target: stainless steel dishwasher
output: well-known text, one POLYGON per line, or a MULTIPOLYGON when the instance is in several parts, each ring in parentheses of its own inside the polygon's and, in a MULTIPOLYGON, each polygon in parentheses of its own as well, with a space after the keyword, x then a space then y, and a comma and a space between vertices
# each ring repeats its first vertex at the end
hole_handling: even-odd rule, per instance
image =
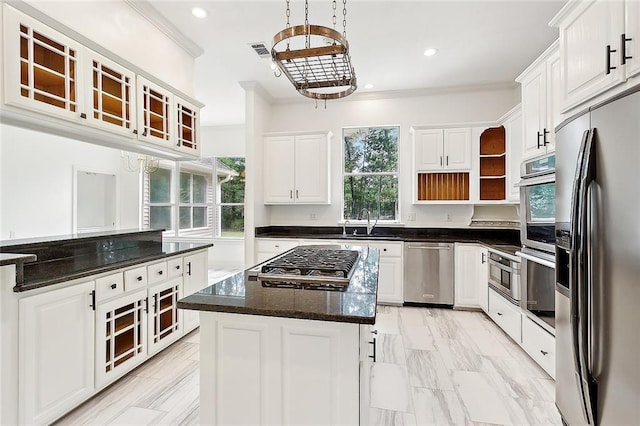
POLYGON ((453 306, 454 301, 454 243, 410 243, 404 243, 405 250, 404 257, 404 302, 417 303, 437 304, 453 306))

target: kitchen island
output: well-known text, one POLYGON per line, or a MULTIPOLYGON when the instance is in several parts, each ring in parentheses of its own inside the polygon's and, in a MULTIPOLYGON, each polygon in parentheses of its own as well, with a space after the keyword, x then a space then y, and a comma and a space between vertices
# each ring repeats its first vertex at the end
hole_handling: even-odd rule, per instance
MULTIPOLYGON (((368 362, 375 352, 370 327, 375 323, 378 276, 378 249, 366 247, 339 245, 335 246, 316 246, 320 249, 357 251, 359 255, 345 290, 272 287, 271 283, 256 277, 253 269, 238 273, 179 301, 177 307, 200 311, 201 342, 200 419, 202 424, 220 425, 225 424, 367 424, 363 419, 366 414, 360 407, 368 388, 368 362)), ((304 287, 304 283, 288 282, 294 287, 304 287)))

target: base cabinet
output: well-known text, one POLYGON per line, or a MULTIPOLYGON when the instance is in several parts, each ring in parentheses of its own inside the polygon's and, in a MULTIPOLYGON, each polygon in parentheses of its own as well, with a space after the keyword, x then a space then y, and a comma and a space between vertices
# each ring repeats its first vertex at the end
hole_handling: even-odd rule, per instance
POLYGON ((149 355, 155 354, 162 349, 182 336, 182 324, 177 306, 177 302, 180 297, 182 288, 182 278, 175 278, 153 287, 148 288, 149 307, 148 330, 148 349, 149 355))
MULTIPOLYGON (((201 290, 208 286, 208 255, 206 251, 183 257, 183 268, 184 272, 183 279, 183 290, 182 297, 185 297, 201 290)), ((197 311, 187 310, 182 310, 184 333, 187 333, 199 326, 199 315, 197 311)))
POLYGON ((359 424, 359 325, 355 324, 210 312, 201 312, 201 359, 208 361, 200 366, 200 423, 211 425, 244 424, 295 424, 352 425, 359 424))
POLYGON ((488 314, 494 322, 508 334, 516 343, 521 344, 522 340, 522 315, 519 307, 512 304, 493 290, 489 288, 489 310, 488 314))
POLYGON ((96 388, 101 387, 121 376, 143 361, 147 358, 147 291, 143 289, 100 305, 96 308, 96 359, 95 368, 96 388))
POLYGON ((455 248, 454 299, 454 306, 457 308, 483 308, 486 312, 487 282, 486 255, 486 249, 476 244, 466 244, 456 243, 455 248))
POLYGON ((531 357, 539 365, 555 380, 555 337, 537 324, 525 315, 522 322, 522 347, 531 357))
POLYGON ((92 305, 95 286, 94 280, 64 288, 21 299, 19 303, 19 418, 19 424, 48 424, 92 395, 94 391, 94 313, 92 305))
POLYGON ((403 247, 402 243, 366 243, 371 247, 377 248, 379 251, 378 291, 377 296, 377 303, 382 304, 401 304, 404 302, 403 289, 403 247))

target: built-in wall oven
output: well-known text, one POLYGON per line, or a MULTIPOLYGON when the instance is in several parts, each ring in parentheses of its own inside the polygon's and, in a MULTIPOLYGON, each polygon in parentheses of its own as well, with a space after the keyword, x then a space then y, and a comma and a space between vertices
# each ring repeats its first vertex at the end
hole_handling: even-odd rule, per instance
POLYGON ((523 296, 520 301, 520 305, 525 311, 527 316, 551 333, 555 335, 555 256, 550 254, 534 250, 524 248, 520 251, 516 253, 521 257, 521 285, 523 296))
POLYGON ((555 152, 523 161, 521 166, 520 199, 521 233, 522 250, 516 253, 521 257, 521 282, 522 294, 520 305, 529 317, 550 333, 554 333, 555 323, 555 167, 555 152))
POLYGON ((520 190, 521 239, 523 246, 544 251, 551 253, 555 253, 555 154, 551 153, 522 162, 521 175, 522 179, 519 183, 520 190))

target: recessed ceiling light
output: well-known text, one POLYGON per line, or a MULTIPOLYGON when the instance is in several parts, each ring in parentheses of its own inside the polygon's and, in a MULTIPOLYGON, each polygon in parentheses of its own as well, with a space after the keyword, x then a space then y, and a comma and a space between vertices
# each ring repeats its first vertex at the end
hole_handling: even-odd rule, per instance
POLYGON ((369 83, 365 85, 364 88, 367 89, 371 89, 373 88, 373 84, 369 83))
POLYGON ((207 11, 202 8, 198 7, 194 7, 193 9, 192 7, 192 15, 198 18, 202 19, 206 17, 207 15, 207 11))
POLYGON ((438 51, 438 49, 434 48, 428 48, 424 51, 424 55, 427 56, 431 56, 435 55, 438 51))

